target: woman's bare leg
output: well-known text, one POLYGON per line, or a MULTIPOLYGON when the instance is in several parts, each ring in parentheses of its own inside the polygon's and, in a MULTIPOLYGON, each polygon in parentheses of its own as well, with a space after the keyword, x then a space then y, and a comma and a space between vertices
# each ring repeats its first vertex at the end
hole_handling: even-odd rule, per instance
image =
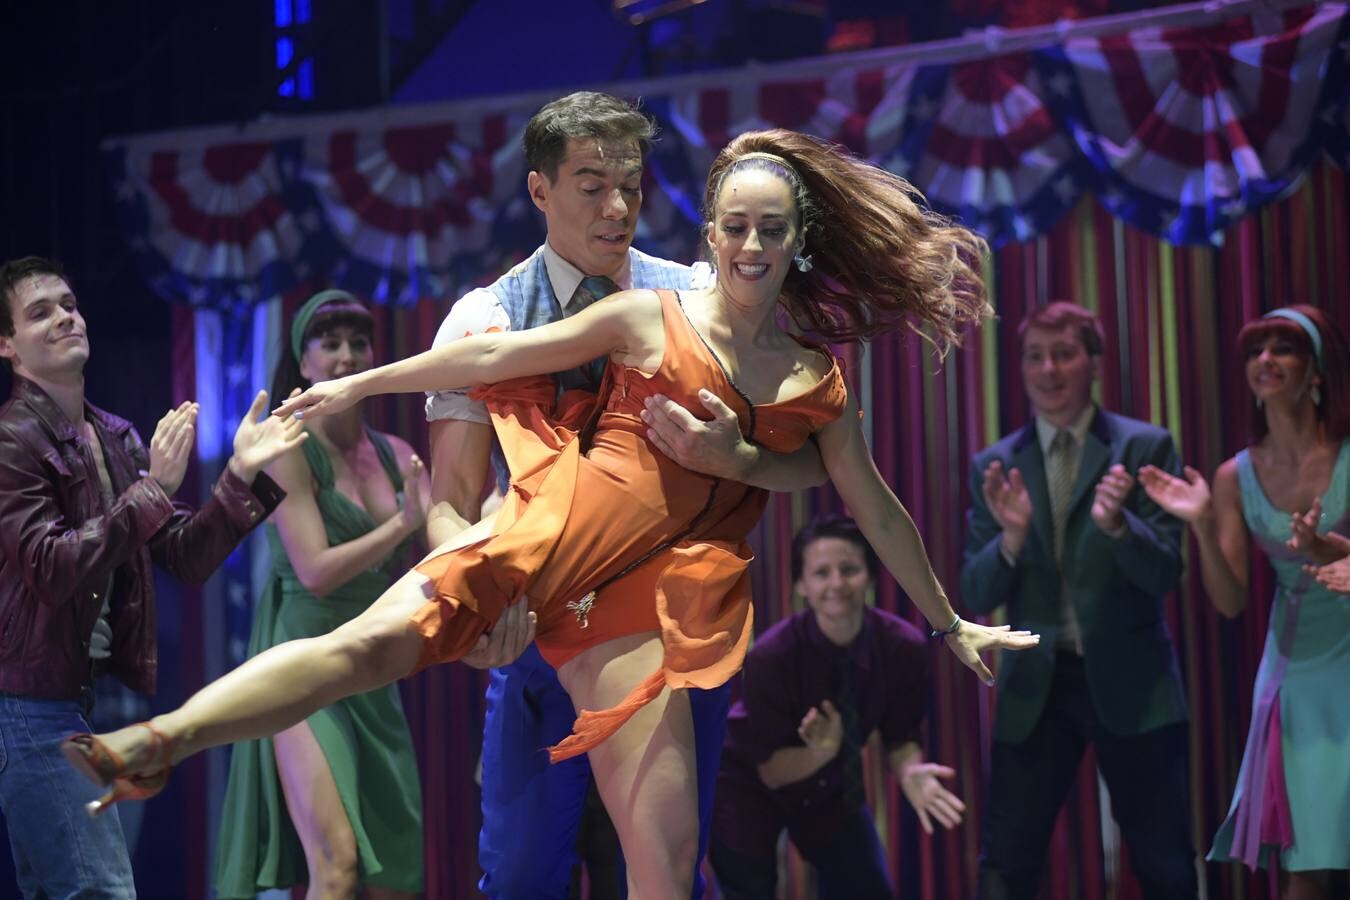
MULTIPOLYGON (((598 790, 616 828, 624 854, 631 900, 687 899, 692 891, 699 830, 694 736, 687 692, 665 689, 659 697, 632 717, 619 731, 588 753, 598 790)), ((657 634, 650 632, 605 642, 578 655, 558 672, 577 709, 606 709, 619 703, 634 686, 662 666, 663 647, 657 634)))
POLYGON ((1331 889, 1332 870, 1313 870, 1311 871, 1298 871, 1284 873, 1282 896, 1283 900, 1330 900, 1333 896, 1331 889))
MULTIPOLYGON (((173 763, 200 751, 227 743, 273 735, 301 721, 319 709, 345 697, 382 687, 409 675, 419 659, 423 641, 409 621, 428 598, 429 581, 412 570, 398 580, 362 614, 327 635, 291 641, 272 647, 199 690, 179 709, 152 719, 153 726, 170 740, 173 763)), ((106 747, 126 761, 128 774, 150 773, 164 766, 147 729, 134 726, 99 737, 106 747)), ((490 521, 467 528, 433 552, 428 558, 486 537, 490 521)))
POLYGON ((305 854, 309 877, 306 900, 339 900, 355 896, 359 887, 359 861, 355 838, 327 759, 307 722, 303 721, 273 736, 279 779, 288 812, 305 854))
MULTIPOLYGON (((426 601, 427 578, 413 571, 404 575, 361 615, 327 635, 291 641, 270 648, 198 691, 179 709, 154 718, 151 724, 171 741, 172 763, 213 746, 272 735, 301 721, 319 709, 345 697, 379 688, 408 675, 418 661, 423 641, 408 620, 426 601)), ((99 737, 106 747, 126 761, 128 773, 146 773, 161 768, 165 760, 155 754, 149 730, 134 726, 99 737)))
MULTIPOLYGON (((360 894, 360 867, 356 839, 327 759, 308 722, 304 721, 275 735, 273 739, 279 777, 287 809, 305 854, 309 878, 305 900, 346 900, 360 894)), ((371 900, 414 900, 420 893, 366 885, 365 894, 371 900)))

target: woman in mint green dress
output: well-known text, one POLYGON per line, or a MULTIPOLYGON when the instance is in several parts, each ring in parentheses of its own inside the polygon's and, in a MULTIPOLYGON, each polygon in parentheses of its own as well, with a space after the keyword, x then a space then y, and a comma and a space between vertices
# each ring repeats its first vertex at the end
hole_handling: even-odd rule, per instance
MULTIPOLYGON (((217 852, 214 887, 221 898, 253 897, 261 889, 308 883, 308 898, 353 897, 363 888, 373 898, 413 897, 424 889, 421 783, 396 684, 335 703, 273 738, 234 744, 217 852)), ((405 440, 367 428, 359 407, 309 424, 307 442, 272 465, 268 472, 288 493, 267 527, 273 577, 257 605, 248 656, 285 641, 327 633, 364 611, 408 566, 405 543, 423 526, 429 485, 422 466, 405 440)), ((367 309, 345 291, 325 291, 310 299, 296 314, 272 387, 283 398, 297 387, 371 368, 373 322, 367 309)))
POLYGON ((1350 359, 1343 336, 1324 313, 1307 305, 1276 310, 1244 326, 1238 339, 1254 401, 1255 442, 1218 468, 1212 496, 1200 473, 1187 467, 1185 482, 1157 470, 1140 471, 1140 481, 1153 500, 1191 525, 1198 542, 1203 581, 1213 603, 1224 616, 1236 616, 1247 606, 1249 544, 1258 544, 1274 564, 1277 584, 1265 647, 1255 683, 1252 720, 1229 815, 1218 831, 1209 858, 1216 861, 1241 861, 1254 869, 1279 861, 1285 899, 1330 898, 1350 870, 1350 682, 1350 599, 1327 588, 1306 567, 1330 564, 1346 553, 1337 535, 1350 534, 1350 359))

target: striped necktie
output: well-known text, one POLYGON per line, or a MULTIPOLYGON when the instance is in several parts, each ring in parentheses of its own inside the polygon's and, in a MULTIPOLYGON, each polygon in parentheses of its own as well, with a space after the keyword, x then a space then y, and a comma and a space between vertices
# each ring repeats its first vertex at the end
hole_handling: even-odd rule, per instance
POLYGON ((569 317, 576 314, 596 301, 621 290, 615 281, 605 276, 585 276, 580 282, 563 311, 564 317, 569 317))
POLYGON ((1053 526, 1056 562, 1062 566, 1065 546, 1065 529, 1075 474, 1074 463, 1075 440, 1073 434, 1067 429, 1060 429, 1051 444, 1047 469, 1053 526))
MULTIPOLYGON (((615 281, 605 276, 585 276, 578 285, 569 302, 563 309, 564 318, 570 317, 580 312, 595 302, 621 290, 615 281)), ((578 368, 586 374, 592 390, 597 390, 601 383, 607 360, 600 358, 578 368)))

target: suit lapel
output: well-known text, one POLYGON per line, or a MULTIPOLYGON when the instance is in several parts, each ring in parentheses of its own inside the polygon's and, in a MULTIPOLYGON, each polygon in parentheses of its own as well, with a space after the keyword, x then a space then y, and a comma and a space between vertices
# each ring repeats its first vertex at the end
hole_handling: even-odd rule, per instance
POLYGON ((1033 507, 1033 526, 1049 556, 1053 557, 1053 524, 1044 461, 1037 437, 1033 419, 1015 443, 1011 466, 1019 470, 1028 491, 1033 507))
POLYGON ((1067 516, 1071 517, 1078 506, 1096 485, 1104 474, 1110 459, 1110 433, 1103 413, 1099 409, 1094 418, 1092 424, 1085 436, 1083 449, 1076 480, 1072 491, 1067 516))

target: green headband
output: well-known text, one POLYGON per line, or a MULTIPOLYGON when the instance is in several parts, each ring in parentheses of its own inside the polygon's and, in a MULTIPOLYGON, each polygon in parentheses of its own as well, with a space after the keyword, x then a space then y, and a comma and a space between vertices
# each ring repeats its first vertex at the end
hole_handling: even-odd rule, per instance
POLYGON ((293 320, 290 332, 291 348, 297 364, 301 362, 304 348, 304 339, 310 323, 319 308, 329 303, 341 302, 361 307, 361 303, 355 296, 346 291, 338 289, 328 289, 314 295, 298 310, 293 320))

